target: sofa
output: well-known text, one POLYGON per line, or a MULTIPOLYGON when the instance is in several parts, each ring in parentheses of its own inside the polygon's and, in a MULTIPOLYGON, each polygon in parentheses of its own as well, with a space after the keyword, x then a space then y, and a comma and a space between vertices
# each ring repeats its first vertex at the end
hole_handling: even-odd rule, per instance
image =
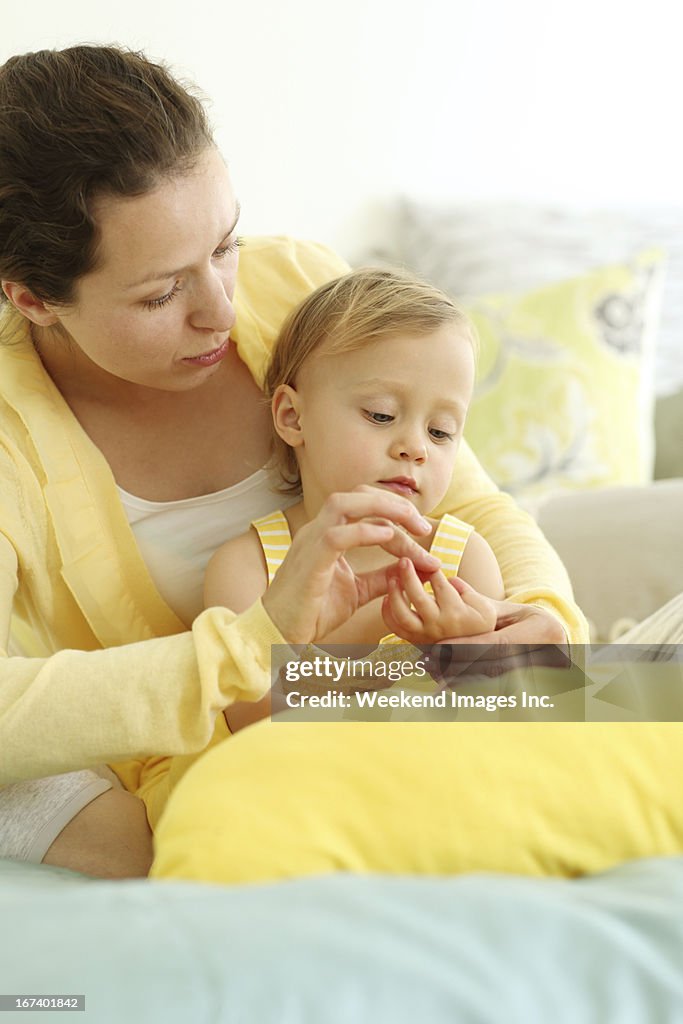
MULTIPOLYGON (((401 1024, 420 1020, 433 1024, 577 1024, 648 1024, 683 1021, 683 915, 683 855, 633 860, 585 877, 543 878, 479 871, 448 877, 375 874, 343 871, 316 877, 234 885, 158 881, 105 882, 42 866, 0 862, 0 916, 3 938, 0 993, 84 995, 87 1019, 98 1024, 133 1022, 217 1024, 401 1024)), ((491 468, 529 509, 563 559, 597 641, 617 640, 683 589, 683 373, 676 294, 665 308, 661 257, 641 254, 652 244, 672 248, 671 264, 679 267, 683 235, 670 215, 607 211, 581 218, 573 211, 429 206, 401 201, 386 235, 358 258, 410 265, 462 299, 472 311, 493 372, 480 381, 483 423, 501 415, 499 437, 522 445, 490 452, 491 468), (582 426, 582 437, 539 432, 538 422, 520 425, 499 386, 512 362, 542 363, 558 376, 552 407, 573 411, 582 426), (568 354, 554 350, 550 324, 563 331, 574 317, 588 370, 572 379, 572 330, 567 335, 568 354), (599 405, 611 381, 626 409, 599 405), (668 335, 658 348, 664 308, 668 335), (600 316, 585 316, 586 295, 600 316), (557 299, 568 304, 558 314, 549 312, 557 299)), ((29 1021, 39 1012, 17 1008, 3 1019, 29 1021)), ((543 386, 532 404, 542 406, 543 386)))

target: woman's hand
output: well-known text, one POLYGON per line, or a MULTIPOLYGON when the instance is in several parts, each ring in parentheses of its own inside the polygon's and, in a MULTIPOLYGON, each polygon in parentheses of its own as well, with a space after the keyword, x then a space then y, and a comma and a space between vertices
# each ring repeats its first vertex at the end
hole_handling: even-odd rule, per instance
POLYGON ((455 637, 471 637, 487 633, 495 629, 497 618, 495 602, 462 581, 448 580, 441 570, 428 577, 433 591, 433 596, 426 591, 411 562, 402 558, 397 566, 390 571, 388 596, 383 600, 382 613, 386 625, 394 633, 410 643, 418 645, 449 641, 455 637))
MULTIPOLYGON (((559 620, 546 610, 537 606, 490 600, 496 614, 496 623, 494 629, 476 636, 453 636, 434 646, 431 651, 432 673, 446 683, 455 683, 460 679, 476 676, 496 677, 514 669, 536 667, 571 668, 570 649, 565 631, 559 620)), ((458 578, 447 581, 463 595, 469 585, 458 578)))
POLYGON ((351 492, 334 494, 328 497, 318 515, 296 533, 289 551, 261 602, 275 625, 288 643, 309 643, 320 639, 348 620, 356 610, 375 598, 387 593, 391 567, 386 567, 363 574, 355 574, 344 556, 348 549, 376 545, 399 558, 409 558, 420 578, 426 578, 437 570, 440 563, 405 532, 427 535, 432 528, 408 500, 389 491, 363 485, 351 492))

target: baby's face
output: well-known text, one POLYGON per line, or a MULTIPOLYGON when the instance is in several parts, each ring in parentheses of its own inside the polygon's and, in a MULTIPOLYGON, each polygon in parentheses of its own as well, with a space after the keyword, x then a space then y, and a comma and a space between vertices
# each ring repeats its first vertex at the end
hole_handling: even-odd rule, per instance
POLYGON ((362 483, 385 488, 404 495, 425 515, 438 505, 448 488, 474 384, 475 366, 472 344, 459 328, 448 325, 427 336, 401 335, 373 342, 357 350, 336 355, 314 354, 297 377, 303 445, 297 448, 305 499, 319 502, 335 491, 348 491, 362 483))

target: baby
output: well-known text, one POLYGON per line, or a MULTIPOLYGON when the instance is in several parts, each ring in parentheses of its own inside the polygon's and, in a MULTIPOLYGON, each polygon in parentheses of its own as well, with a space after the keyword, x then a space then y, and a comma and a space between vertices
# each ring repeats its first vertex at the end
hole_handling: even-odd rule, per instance
MULTIPOLYGON (((392 490, 408 499, 425 516, 437 508, 447 494, 474 384, 476 339, 469 321, 447 295, 407 273, 383 269, 361 269, 330 282, 313 292, 290 316, 279 333, 266 375, 264 392, 271 405, 274 430, 274 467, 279 475, 283 509, 253 523, 250 531, 223 544, 210 561, 205 578, 205 603, 244 611, 265 592, 298 531, 317 516, 328 496, 364 485, 392 490)), ((348 621, 322 638, 324 643, 373 644, 401 639, 419 645, 484 633, 496 627, 496 612, 489 598, 504 599, 502 576, 490 546, 467 524, 447 514, 431 520, 432 531, 419 541, 441 560, 442 568, 429 577, 427 589, 409 559, 402 559, 391 577, 388 594, 361 607, 348 621)), ((344 556, 351 572, 365 573, 393 561, 379 546, 353 549, 344 556)))

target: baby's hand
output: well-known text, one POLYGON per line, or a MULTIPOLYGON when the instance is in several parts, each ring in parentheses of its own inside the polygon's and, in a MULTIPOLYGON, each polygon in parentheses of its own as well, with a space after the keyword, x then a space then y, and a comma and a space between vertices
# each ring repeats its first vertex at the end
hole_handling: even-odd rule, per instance
POLYGON ((494 630, 497 622, 497 614, 494 602, 469 586, 460 587, 461 593, 447 579, 441 570, 426 578, 433 588, 433 596, 426 592, 410 560, 401 558, 397 570, 390 576, 388 595, 383 600, 382 613, 386 625, 397 635, 411 643, 419 645, 435 643, 457 637, 474 636, 494 630))

